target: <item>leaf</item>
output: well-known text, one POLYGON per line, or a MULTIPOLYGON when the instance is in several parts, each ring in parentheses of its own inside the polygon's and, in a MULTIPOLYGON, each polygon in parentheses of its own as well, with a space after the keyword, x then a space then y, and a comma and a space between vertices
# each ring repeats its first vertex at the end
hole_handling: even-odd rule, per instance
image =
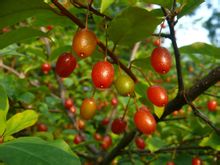
POLYGON ((5 28, 3 27, 14 25, 14 24, 27 18, 33 16, 37 13, 41 13, 43 11, 49 11, 51 10, 49 5, 47 4, 42 0, 31 0, 31 4, 29 0, 21 0, 17 1, 13 0, 4 0, 1 2, 0 9, 0 20, 1 24, 0 25, 0 29, 5 28))
POLYGON ((110 27, 108 31, 109 33, 109 37, 115 44, 126 45, 131 45, 138 41, 142 40, 153 33, 156 27, 161 21, 158 17, 157 19, 158 15, 152 12, 150 12, 142 8, 136 7, 129 7, 122 11, 122 13, 115 18, 111 23, 110 27))
POLYGON ((214 45, 208 45, 210 44, 199 42, 195 42, 197 43, 194 43, 190 45, 184 46, 179 49, 181 53, 188 54, 198 54, 212 56, 216 58, 216 59, 220 59, 219 52, 220 52, 220 48, 218 47, 212 46, 214 45))
POLYGON ((164 7, 171 8, 173 3, 173 0, 142 0, 145 2, 151 4, 156 4, 164 7))
POLYGON ((11 135, 23 129, 31 126, 36 123, 36 122, 38 119, 38 115, 35 111, 31 110, 26 110, 20 113, 18 113, 11 117, 6 123, 6 130, 4 135, 6 136, 11 135))
POLYGON ((185 15, 189 14, 194 10, 202 3, 205 1, 203 0, 178 0, 177 2, 179 1, 181 4, 181 8, 182 8, 180 13, 178 14, 178 18, 180 18, 185 15))
POLYGON ((34 94, 30 92, 26 92, 22 93, 21 95, 19 95, 17 99, 22 102, 27 103, 25 104, 29 104, 33 102, 35 98, 34 94))
POLYGON ((50 61, 52 61, 58 58, 58 56, 62 54, 64 52, 70 52, 72 50, 72 46, 70 45, 65 45, 67 46, 58 47, 57 49, 53 50, 53 51, 50 57, 50 61))
POLYGON ((16 42, 23 41, 21 40, 28 39, 34 37, 42 36, 46 36, 46 33, 44 33, 41 31, 30 28, 19 28, 21 29, 17 29, 4 34, 0 35, 0 49, 1 49, 7 46, 16 42))
POLYGON ((19 138, 15 140, 1 144, 0 147, 0 160, 3 160, 6 164, 11 165, 21 165, 19 164, 26 165, 58 165, 62 164, 69 165, 79 165, 81 164, 79 159, 74 154, 70 154, 68 145, 63 141, 51 143, 52 142, 47 142, 39 138, 33 137, 22 137, 24 138, 19 138), (53 144, 56 143, 58 144, 53 144), (64 146, 62 145, 65 144, 64 146))
POLYGON ((164 107, 160 107, 154 106, 154 113, 158 116, 156 117, 161 118, 162 114, 163 115, 165 108, 164 107))
POLYGON ((202 146, 208 146, 216 150, 220 151, 220 136, 213 132, 209 137, 206 137, 202 139, 199 145, 202 146))
POLYGON ((153 152, 165 146, 167 144, 163 142, 165 141, 162 141, 162 139, 156 136, 152 136, 154 137, 149 138, 148 142, 147 140, 148 147, 151 152, 153 152))
POLYGON ((4 132, 6 127, 6 117, 8 112, 9 106, 7 95, 5 90, 0 84, 0 134, 1 136, 4 132))
POLYGON ((102 13, 116 0, 102 0, 101 5, 100 12, 102 13))

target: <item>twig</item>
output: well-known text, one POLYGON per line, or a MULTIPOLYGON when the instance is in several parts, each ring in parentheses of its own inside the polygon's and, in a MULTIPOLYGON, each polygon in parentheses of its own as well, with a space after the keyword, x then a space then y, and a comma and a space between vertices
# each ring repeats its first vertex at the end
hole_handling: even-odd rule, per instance
POLYGON ((99 11, 92 7, 92 3, 91 2, 89 6, 87 6, 85 5, 79 2, 80 1, 71 0, 71 2, 75 7, 80 8, 88 9, 89 11, 98 16, 100 16, 107 19, 108 20, 112 20, 112 18, 104 14, 99 12, 99 11))
POLYGON ((24 79, 25 78, 25 74, 24 73, 20 73, 18 72, 13 68, 6 65, 0 60, 0 67, 7 70, 12 73, 14 74, 21 79, 24 79))
POLYGON ((155 33, 151 35, 158 37, 159 37, 159 36, 164 38, 168 38, 171 39, 171 38, 170 34, 160 33, 162 34, 159 34, 155 33))
MULTIPOLYGON (((99 47, 103 50, 104 53, 106 49, 107 49, 107 52, 110 57, 111 57, 115 64, 118 64, 122 70, 123 69, 134 81, 135 82, 137 82, 137 80, 136 76, 132 73, 130 69, 129 69, 123 64, 119 61, 117 57, 113 52, 108 49, 106 48, 105 44, 104 44, 100 41, 98 39, 98 43, 97 43, 99 47)), ((73 22, 81 28, 84 28, 85 26, 79 19, 72 14, 56 0, 51 0, 53 4, 59 8, 62 14, 63 14, 73 21, 73 22)))

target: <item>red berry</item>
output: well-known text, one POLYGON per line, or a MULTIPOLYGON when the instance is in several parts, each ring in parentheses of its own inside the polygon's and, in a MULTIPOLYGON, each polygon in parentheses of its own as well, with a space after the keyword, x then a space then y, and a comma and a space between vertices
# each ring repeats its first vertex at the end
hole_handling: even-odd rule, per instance
POLYGON ((142 149, 146 148, 145 147, 145 141, 140 137, 136 137, 135 139, 135 143, 137 147, 137 148, 142 149))
POLYGON ((73 102, 71 98, 67 98, 65 101, 64 105, 66 109, 69 109, 73 106, 73 102))
POLYGON ((97 41, 96 35, 91 31, 86 28, 79 30, 75 35, 73 39, 72 45, 73 49, 79 57, 84 58, 90 56, 92 54, 96 47, 97 41))
POLYGON ((152 134, 156 129, 156 123, 155 119, 149 110, 146 110, 140 109, 135 113, 134 118, 134 122, 139 131, 140 131, 145 134, 152 134))
POLYGON ((202 161, 199 157, 194 157, 192 160, 192 165, 202 165, 203 164, 202 161))
POLYGON ((159 47, 160 47, 161 42, 160 39, 156 39, 153 43, 154 46, 159 47))
POLYGON ((105 135, 104 137, 101 145, 104 150, 107 150, 112 144, 112 139, 109 135, 105 135))
POLYGON ((53 26, 52 25, 48 25, 47 27, 46 25, 46 29, 49 31, 53 29, 53 26))
POLYGON ((102 125, 104 126, 109 124, 109 118, 104 118, 101 122, 102 125))
POLYGON ((101 62, 97 62, 93 67, 92 72, 92 79, 93 83, 96 88, 109 88, 111 85, 114 79, 114 68, 112 64, 106 61, 99 61, 101 62))
POLYGON ((48 63, 44 63, 41 65, 41 69, 44 74, 48 74, 48 73, 51 69, 51 65, 48 63))
POLYGON ((85 128, 85 122, 83 120, 79 119, 78 121, 77 119, 77 124, 78 128, 82 130, 83 129, 85 128))
POLYGON ((111 102, 112 106, 117 106, 118 104, 118 100, 115 96, 114 98, 112 98, 111 102))
POLYGON ((166 91, 163 87, 155 85, 151 86, 147 89, 147 95, 149 100, 155 105, 159 107, 161 107, 165 106, 168 102, 168 96, 166 91))
POLYGON ((127 122, 121 119, 122 118, 119 118, 115 119, 112 123, 111 128, 112 132, 116 134, 120 134, 124 132, 126 128, 127 123, 125 123, 127 122))
POLYGON ((44 124, 43 123, 39 123, 38 125, 37 123, 37 131, 41 132, 45 132, 48 131, 48 127, 44 124))
POLYGON ((76 66, 76 62, 77 63, 75 58, 74 57, 71 53, 64 53, 60 56, 59 57, 56 63, 56 67, 55 70, 57 74, 61 77, 67 77, 72 73, 76 66))
POLYGON ((176 164, 172 161, 169 161, 165 164, 168 165, 174 165, 176 164))
POLYGON ((150 58, 152 67, 153 67, 156 72, 160 74, 165 74, 170 70, 172 63, 172 58, 169 52, 166 48, 160 47, 158 47, 154 49, 152 53, 150 58))
POLYGON ((79 135, 77 134, 74 139, 73 142, 76 144, 78 144, 82 142, 83 140, 83 138, 79 135))
POLYGON ((95 100, 92 98, 88 98, 84 99, 80 109, 80 115, 82 119, 88 120, 90 119, 95 115, 97 107, 96 104, 95 100))
POLYGON ((216 111, 217 105, 217 101, 215 100, 209 100, 207 104, 208 110, 214 112, 212 111, 216 111))
POLYGON ((93 135, 95 140, 100 141, 104 138, 98 133, 96 132, 95 131, 94 135, 93 135))
POLYGON ((75 113, 76 112, 76 108, 77 107, 73 106, 69 108, 69 110, 71 113, 75 113))

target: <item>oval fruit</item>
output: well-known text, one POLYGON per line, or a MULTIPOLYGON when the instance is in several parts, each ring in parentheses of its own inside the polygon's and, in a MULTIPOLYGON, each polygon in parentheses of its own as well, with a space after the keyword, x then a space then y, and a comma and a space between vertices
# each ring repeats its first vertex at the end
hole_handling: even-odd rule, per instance
POLYGON ((83 29, 82 29, 77 32, 76 33, 73 39, 72 46, 73 49, 79 57, 83 58, 87 57, 91 55, 95 49, 97 44, 97 39, 95 34, 91 31, 86 28, 85 28, 83 29))
POLYGON ((121 75, 116 79, 115 84, 116 89, 120 95, 124 96, 128 96, 132 94, 134 91, 134 85, 135 85, 133 80, 128 76, 124 75, 121 75))
POLYGON ((67 98, 64 103, 64 105, 66 109, 70 109, 73 105, 73 102, 71 98, 67 98))
POLYGON ((134 122, 139 131, 141 131, 143 133, 149 135, 147 134, 152 134, 156 129, 156 123, 155 119, 149 110, 146 110, 140 109, 135 113, 134 118, 134 122))
POLYGON ((114 68, 112 64, 106 61, 102 61, 98 62, 94 65, 92 71, 92 75, 91 73, 93 83, 96 88, 102 88, 100 89, 108 88, 110 87, 114 79, 114 68))
POLYGON ((145 141, 140 137, 136 137, 135 139, 135 143, 137 147, 137 148, 142 149, 146 148, 145 147, 145 141))
POLYGON ((155 85, 151 86, 147 89, 147 95, 149 100, 155 105, 159 107, 161 107, 165 106, 168 102, 168 96, 166 91, 163 87, 155 85))
POLYGON ((105 135, 103 138, 102 143, 101 145, 104 150, 107 150, 112 144, 112 139, 109 135, 105 135))
POLYGON ((48 130, 48 129, 47 125, 43 124, 44 123, 41 123, 37 124, 37 131, 42 132, 47 132, 48 130))
POLYGON ((48 74, 48 73, 51 69, 51 65, 48 63, 44 63, 41 65, 41 69, 44 74, 48 74))
POLYGON ((77 63, 75 58, 74 57, 71 53, 62 53, 64 54, 60 55, 56 63, 55 71, 59 76, 65 78, 63 77, 67 77, 72 73, 76 66, 76 62, 77 63))
POLYGON ((202 165, 202 160, 198 157, 194 157, 192 160, 192 165, 202 165))
POLYGON ((116 118, 118 119, 114 119, 112 123, 111 128, 112 132, 116 134, 120 134, 124 132, 126 128, 127 123, 125 122, 127 121, 125 121, 120 118, 116 118))
POLYGON ((118 104, 118 100, 115 96, 113 99, 112 97, 111 104, 113 106, 117 106, 118 104))
POLYGON ((169 52, 166 48, 162 47, 158 47, 154 49, 152 53, 150 58, 152 67, 153 67, 156 72, 160 74, 165 74, 170 70, 172 63, 172 58, 169 52))
POLYGON ((207 103, 208 110, 214 112, 212 111, 216 111, 217 105, 217 101, 215 100, 209 100, 207 103))
POLYGON ((165 164, 168 165, 174 165, 176 164, 172 161, 169 161, 165 164))
POLYGON ((95 100, 92 98, 88 98, 84 99, 80 109, 80 115, 82 119, 88 120, 90 119, 95 115, 97 107, 96 104, 95 100))
POLYGON ((74 138, 73 142, 76 144, 78 144, 82 142, 83 140, 83 138, 79 135, 77 134, 74 138))

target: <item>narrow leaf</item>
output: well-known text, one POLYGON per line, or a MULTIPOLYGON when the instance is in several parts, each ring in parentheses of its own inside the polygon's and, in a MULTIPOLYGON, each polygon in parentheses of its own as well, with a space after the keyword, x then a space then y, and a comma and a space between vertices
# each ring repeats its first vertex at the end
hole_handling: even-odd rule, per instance
POLYGON ((41 31, 30 28, 19 28, 21 29, 17 29, 4 34, 0 35, 0 49, 1 49, 11 44, 22 41, 22 40, 31 38, 36 37, 42 36, 46 36, 46 33, 44 33, 41 31))
POLYGON ((5 90, 0 84, 0 134, 1 136, 4 132, 6 127, 6 118, 9 107, 9 105, 7 95, 5 90))
POLYGON ((203 138, 199 145, 202 146, 208 146, 216 150, 220 151, 220 136, 213 132, 214 133, 210 134, 210 136, 203 138))
POLYGON ((218 47, 212 46, 214 45, 208 45, 210 44, 199 42, 195 42, 197 43, 194 43, 190 45, 184 46, 180 48, 180 52, 186 54, 198 54, 211 56, 217 59, 220 59, 219 52, 220 52, 220 48, 218 47))
POLYGON ((158 17, 157 12, 150 12, 142 8, 136 7, 129 7, 122 11, 122 13, 115 18, 111 23, 109 30, 109 36, 112 41, 116 44, 125 45, 131 45, 138 41, 145 39, 146 37, 151 35, 154 31, 156 27, 161 21, 158 17))
POLYGON ((11 117, 6 123, 6 130, 4 135, 6 136, 7 135, 11 135, 23 129, 31 126, 36 123, 37 119, 38 119, 38 115, 35 111, 31 110, 26 110, 20 113, 18 113, 11 117))
POLYGON ((1 144, 0 147, 0 160, 3 160, 6 164, 11 165, 21 165, 19 164, 26 165, 58 165, 62 164, 69 165, 79 165, 81 164, 79 158, 74 155, 75 154, 71 154, 66 150, 70 150, 70 148, 66 149, 67 145, 64 141, 62 142, 57 142, 60 143, 58 147, 52 143, 51 142, 47 142, 39 138, 33 137, 22 137, 24 138, 20 138, 1 144), (60 144, 65 144, 63 149, 60 144))
POLYGON ((154 106, 154 113, 158 116, 156 117, 161 118, 162 114, 163 115, 165 108, 164 107, 160 107, 154 106))
POLYGON ((102 13, 116 0, 102 0, 101 5, 100 12, 102 13))

